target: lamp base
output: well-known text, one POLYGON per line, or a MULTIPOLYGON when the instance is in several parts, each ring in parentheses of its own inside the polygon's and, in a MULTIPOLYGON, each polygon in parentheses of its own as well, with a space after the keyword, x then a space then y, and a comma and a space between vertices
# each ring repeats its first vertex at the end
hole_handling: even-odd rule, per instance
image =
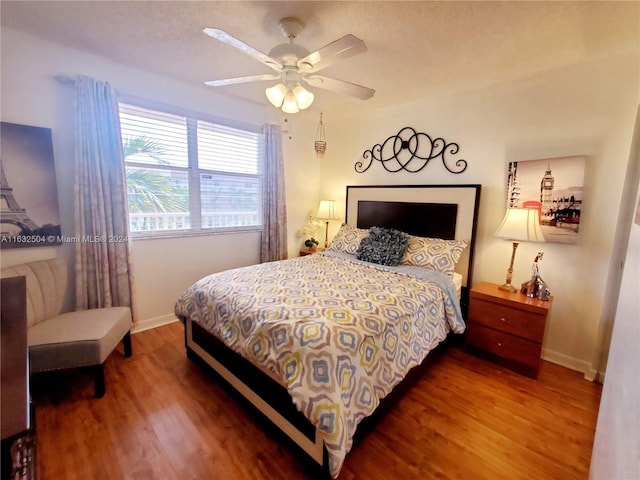
POLYGON ((509 293, 514 293, 518 291, 519 290, 509 283, 505 283, 505 284, 498 286, 499 290, 504 291, 511 292, 509 293))
POLYGON ((516 252, 518 245, 518 241, 513 241, 513 245, 511 258, 505 281, 503 285, 499 286, 499 290, 514 293, 519 290, 511 284, 513 276, 513 266, 516 252))
POLYGON ((329 222, 327 219, 326 223, 325 236, 325 243, 324 245, 325 249, 328 248, 328 234, 329 222))

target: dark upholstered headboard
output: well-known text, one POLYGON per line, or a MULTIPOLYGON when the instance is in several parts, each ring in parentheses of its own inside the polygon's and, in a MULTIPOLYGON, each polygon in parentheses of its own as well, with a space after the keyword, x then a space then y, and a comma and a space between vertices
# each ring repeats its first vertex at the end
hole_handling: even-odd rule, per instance
POLYGON ((357 228, 368 228, 375 226, 392 228, 417 236, 448 239, 455 239, 455 234, 458 204, 448 204, 403 202, 372 201, 361 200, 358 203, 357 228))

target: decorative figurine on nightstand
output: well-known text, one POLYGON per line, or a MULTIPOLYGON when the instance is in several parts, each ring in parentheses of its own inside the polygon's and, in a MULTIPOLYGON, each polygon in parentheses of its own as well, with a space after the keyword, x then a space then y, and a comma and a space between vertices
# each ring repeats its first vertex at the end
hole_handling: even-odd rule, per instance
POLYGON ((521 293, 522 293, 529 297, 536 298, 543 301, 548 301, 551 293, 546 284, 539 275, 538 262, 543 256, 543 252, 538 252, 533 263, 532 268, 533 272, 532 277, 529 281, 522 283, 521 288, 521 293))

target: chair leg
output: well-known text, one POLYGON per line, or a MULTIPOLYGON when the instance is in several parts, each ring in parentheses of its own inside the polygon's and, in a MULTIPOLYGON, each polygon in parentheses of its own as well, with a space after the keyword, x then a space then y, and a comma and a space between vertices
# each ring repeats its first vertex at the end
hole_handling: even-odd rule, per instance
POLYGON ((125 358, 131 357, 132 353, 131 334, 130 330, 123 338, 122 340, 124 348, 124 357, 127 357, 125 358))
POLYGON ((96 398, 102 398, 105 393, 105 387, 104 368, 103 364, 100 364, 92 366, 92 370, 94 382, 94 392, 96 398))

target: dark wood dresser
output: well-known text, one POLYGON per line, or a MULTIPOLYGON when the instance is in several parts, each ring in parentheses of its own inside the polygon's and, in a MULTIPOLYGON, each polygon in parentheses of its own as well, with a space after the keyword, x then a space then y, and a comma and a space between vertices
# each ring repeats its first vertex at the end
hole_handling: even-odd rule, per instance
POLYGON ((478 283, 471 289, 470 294, 465 347, 468 352, 481 356, 525 375, 536 378, 538 374, 541 360, 541 351, 547 319, 552 303, 553 297, 548 302, 528 297, 520 292, 512 293, 499 290, 497 284, 489 283, 478 283))
POLYGON ((27 334, 26 291, 25 276, 1 278, 0 290, 1 376, 1 396, 0 401, 1 421, 0 425, 1 435, 1 480, 34 480, 36 476, 35 412, 30 397, 27 334))

